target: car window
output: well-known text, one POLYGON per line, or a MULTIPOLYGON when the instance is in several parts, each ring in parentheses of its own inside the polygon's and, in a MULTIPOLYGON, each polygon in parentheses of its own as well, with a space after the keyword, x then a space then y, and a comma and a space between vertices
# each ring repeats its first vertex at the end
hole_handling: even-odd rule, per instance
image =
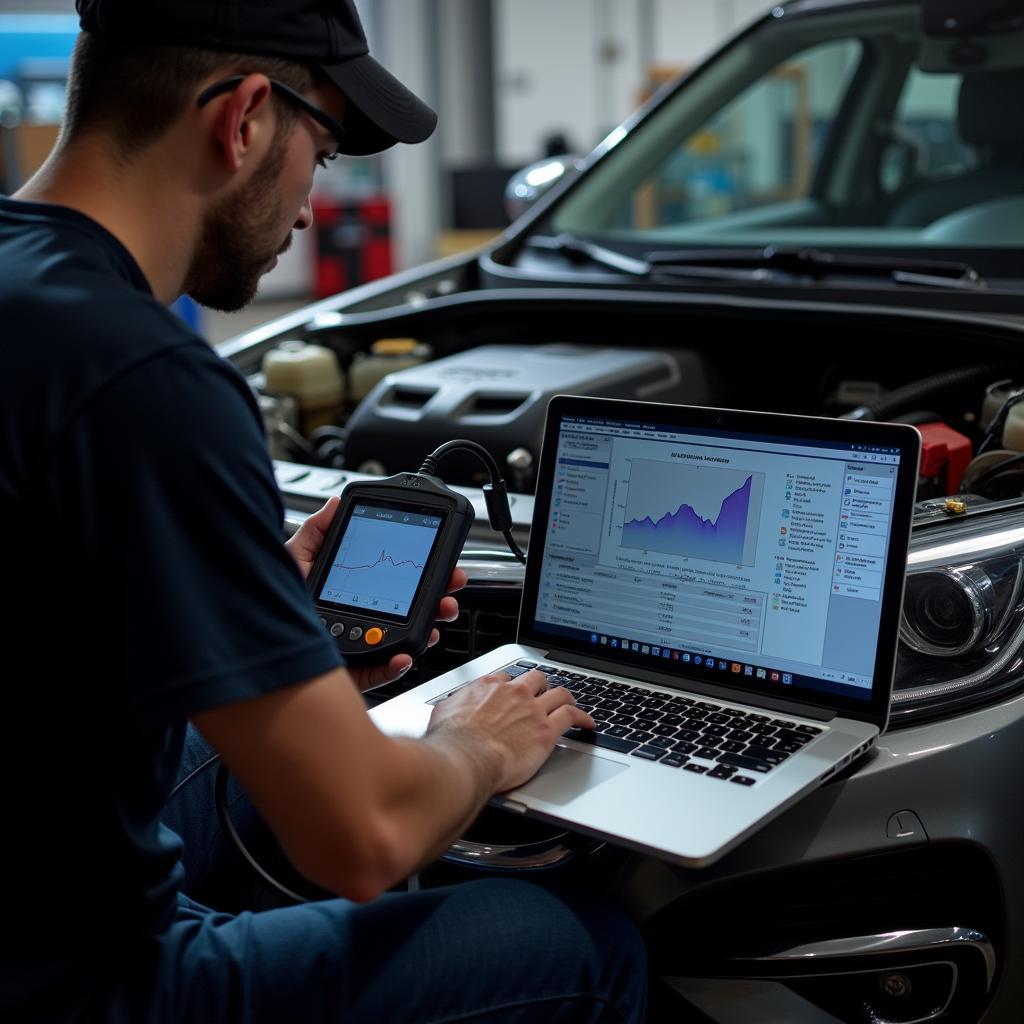
POLYGON ((897 193, 904 182, 904 150, 909 151, 912 161, 910 176, 918 180, 934 180, 967 172, 978 165, 978 157, 974 149, 961 139, 958 129, 958 103, 963 77, 960 73, 924 73, 912 66, 908 75, 893 119, 891 132, 893 141, 883 155, 880 178, 883 189, 889 193, 897 193))
POLYGON ((843 40, 815 46, 781 63, 746 89, 686 138, 653 173, 638 184, 621 208, 620 226, 644 229, 717 217, 729 213, 805 198, 809 193, 824 149, 862 51, 857 40, 843 40))
POLYGON ((797 247, 821 250, 927 250, 955 262, 966 251, 990 250, 1004 277, 1020 278, 1004 255, 1021 249, 1024 238, 1024 120, 1013 112, 1024 105, 1024 50, 1015 36, 995 37, 965 59, 963 45, 924 35, 918 5, 864 4, 823 8, 791 18, 781 6, 668 94, 646 114, 608 136, 591 166, 538 223, 538 234, 583 237, 643 255, 656 249, 797 247))

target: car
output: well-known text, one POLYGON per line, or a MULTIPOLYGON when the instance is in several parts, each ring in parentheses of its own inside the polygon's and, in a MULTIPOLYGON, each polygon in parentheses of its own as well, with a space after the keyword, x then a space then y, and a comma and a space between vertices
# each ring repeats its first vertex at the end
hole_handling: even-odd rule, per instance
MULTIPOLYGON (((499 460, 513 491, 513 536, 526 547, 544 404, 556 391, 907 422, 922 432, 923 451, 890 724, 874 750, 707 869, 689 870, 626 854, 603 879, 646 931, 657 971, 678 998, 716 1021, 1020 1021, 1024 1004, 1024 884, 1018 786, 1024 764, 1024 110, 1024 8, 1020 3, 919 0, 795 0, 777 4, 692 71, 663 89, 587 156, 548 162, 517 177, 511 191, 526 211, 490 245, 359 287, 260 326, 218 346, 259 392, 290 528, 349 480, 414 468, 435 445, 454 436, 477 440, 499 460), (282 386, 278 363, 311 361, 313 386, 282 386)), ((476 464, 453 459, 444 469, 482 513, 461 559, 470 576, 460 615, 399 690, 513 639, 523 570, 486 525, 476 464)), ((504 870, 598 857, 587 839, 495 819, 455 845, 450 859, 504 870)))

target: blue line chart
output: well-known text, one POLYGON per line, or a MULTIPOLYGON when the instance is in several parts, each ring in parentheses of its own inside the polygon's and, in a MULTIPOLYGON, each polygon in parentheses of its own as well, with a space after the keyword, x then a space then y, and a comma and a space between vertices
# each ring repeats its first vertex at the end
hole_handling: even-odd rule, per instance
POLYGON ((625 516, 622 529, 622 547, 737 565, 753 565, 760 508, 753 495, 761 493, 762 474, 707 467, 678 467, 650 460, 635 460, 631 469, 625 516))

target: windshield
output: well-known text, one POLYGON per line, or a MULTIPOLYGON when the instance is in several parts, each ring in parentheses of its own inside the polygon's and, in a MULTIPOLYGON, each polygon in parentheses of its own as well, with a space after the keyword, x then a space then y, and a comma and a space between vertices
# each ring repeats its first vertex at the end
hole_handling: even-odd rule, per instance
POLYGON ((586 237, 618 249, 648 252, 680 247, 811 246, 819 249, 959 251, 996 250, 1018 256, 1024 242, 1024 41, 1019 34, 988 38, 968 52, 961 41, 924 37, 919 6, 872 4, 805 13, 779 10, 691 79, 664 104, 620 138, 555 208, 541 232, 586 237))

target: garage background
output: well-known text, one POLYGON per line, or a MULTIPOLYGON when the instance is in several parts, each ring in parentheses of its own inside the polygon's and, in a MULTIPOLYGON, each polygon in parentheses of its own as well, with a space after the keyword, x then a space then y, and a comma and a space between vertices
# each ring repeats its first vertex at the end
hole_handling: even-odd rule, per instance
MULTIPOLYGON (((585 154, 661 84, 695 63, 736 30, 772 8, 762 0, 356 0, 375 55, 439 111, 439 129, 425 145, 397 148, 379 157, 341 160, 317 177, 314 195, 318 226, 298 241, 264 283, 257 303, 232 316, 188 310, 211 341, 219 341, 318 296, 483 243, 507 224, 502 198, 505 183, 515 171, 552 153, 585 154)), ((63 99, 63 79, 78 26, 73 0, 0 0, 0 192, 12 192, 45 156, 56 135, 63 99)))

